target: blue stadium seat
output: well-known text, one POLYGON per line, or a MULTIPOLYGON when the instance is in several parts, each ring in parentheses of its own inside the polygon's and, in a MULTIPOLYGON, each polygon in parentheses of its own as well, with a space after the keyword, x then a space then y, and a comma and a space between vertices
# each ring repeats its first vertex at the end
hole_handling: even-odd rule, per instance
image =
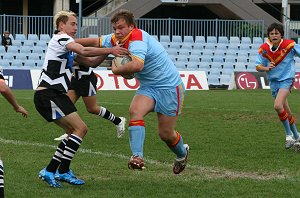
POLYGON ((216 68, 211 68, 209 71, 209 75, 220 75, 221 71, 220 69, 216 68))
POLYGON ((198 49, 202 50, 203 52, 205 44, 206 43, 195 43, 193 47, 193 50, 198 49))
POLYGON ((224 75, 230 75, 234 72, 233 68, 233 64, 231 67, 225 68, 224 67, 221 71, 223 76, 224 75))
POLYGON ((173 48, 177 49, 181 48, 181 43, 177 42, 170 42, 169 45, 170 43, 169 48, 173 48))
POLYGON ((206 43, 205 46, 205 50, 210 49, 214 51, 216 49, 216 45, 213 43, 206 43))
POLYGON ((33 47, 34 45, 34 41, 32 40, 24 40, 23 45, 24 46, 28 46, 33 47))
POLYGON ((231 76, 232 75, 223 75, 223 73, 220 77, 220 84, 223 85, 229 85, 230 84, 231 76))
POLYGON ((5 47, 1 45, 0 46, 0 54, 7 52, 5 51, 5 47))
POLYGON ((42 67, 44 62, 44 60, 38 60, 36 61, 37 67, 42 67))
POLYGON ((229 39, 229 43, 232 44, 240 45, 240 41, 239 37, 233 36, 232 35, 229 39))
POLYGON ((49 34, 40 34, 40 40, 43 41, 49 42, 51 38, 50 38, 49 34))
POLYGON ((229 42, 227 37, 225 36, 221 36, 219 37, 218 38, 218 43, 221 44, 221 43, 224 44, 228 44, 228 42, 229 42))
POLYGON ((246 71, 246 64, 243 62, 236 62, 235 65, 234 71, 246 71))
POLYGON ((211 62, 200 62, 199 65, 199 70, 207 72, 206 73, 207 75, 208 71, 209 73, 210 67, 211 62))
POLYGON ((160 42, 162 46, 166 49, 168 49, 170 45, 170 42, 160 42))
POLYGON ((167 50, 168 54, 173 55, 178 55, 178 49, 172 48, 168 48, 167 50))
POLYGON ((259 44, 259 45, 263 44, 263 41, 261 37, 253 37, 253 39, 252 43, 255 44, 259 44))
POLYGON ((3 54, 3 59, 12 60, 13 60, 16 53, 14 52, 7 52, 3 54))
POLYGON ((239 48, 239 45, 235 43, 230 43, 228 46, 228 50, 233 50, 237 52, 238 52, 239 48))
POLYGON ((27 59, 29 60, 25 60, 24 63, 24 67, 36 67, 36 61, 31 59, 27 59))
POLYGON ((21 40, 22 41, 27 40, 25 35, 23 34, 15 34, 15 40, 21 40))
POLYGON ((0 66, 4 68, 10 67, 10 60, 8 59, 0 59, 0 66))
POLYGON ((248 45, 252 44, 251 38, 249 37, 242 37, 241 40, 241 44, 248 44, 248 45))
POLYGON ((233 71, 234 67, 234 62, 224 62, 223 65, 223 72, 225 69, 229 69, 233 71))
POLYGON ((21 47, 22 45, 22 41, 20 40, 13 40, 12 43, 13 46, 21 47))
POLYGON ((16 59, 19 60, 23 61, 28 59, 27 58, 28 53, 17 53, 16 55, 16 59))
POLYGON ((90 34, 89 33, 88 38, 98 38, 100 37, 96 34, 90 34))
POLYGON ((241 44, 240 46, 240 50, 245 50, 249 51, 251 46, 251 44, 241 44))
POLYGON ((218 69, 219 71, 223 69, 222 68, 223 62, 221 62, 213 61, 211 64, 211 69, 218 69))
POLYGON ((173 35, 172 38, 172 42, 175 42, 182 43, 182 37, 178 35, 173 35))
POLYGON ((31 40, 35 42, 39 40, 38 35, 36 34, 28 34, 27 39, 27 40, 31 40))
POLYGON ((159 41, 159 40, 157 35, 151 35, 155 40, 159 41))
POLYGON ((36 46, 41 46, 47 48, 47 41, 43 40, 38 41, 36 42, 36 46))
POLYGON ((206 49, 203 51, 203 55, 210 55, 208 56, 213 57, 214 51, 215 50, 210 49, 206 49))
POLYGON ((12 45, 13 46, 9 46, 7 50, 7 53, 18 53, 20 47, 12 45))
POLYGON ((187 69, 186 64, 186 62, 181 61, 177 61, 176 60, 175 65, 178 70, 186 70, 187 69))
POLYGON ((215 36, 208 36, 206 42, 206 43, 210 43, 217 44, 217 37, 215 36))
POLYGON ((192 43, 193 45, 194 41, 194 40, 192 36, 184 36, 183 41, 184 43, 188 43, 191 44, 192 43))
POLYGON ((200 59, 200 55, 191 55, 187 58, 189 58, 189 62, 197 62, 199 65, 200 59))
POLYGON ((247 55, 239 54, 237 57, 236 62, 248 62, 248 56, 247 55))
POLYGON ((181 48, 181 49, 185 49, 191 52, 193 48, 193 43, 189 43, 183 42, 181 48))
POLYGON ((23 62, 19 59, 14 59, 13 61, 12 59, 11 67, 22 67, 23 66, 23 62))
POLYGON ((191 51, 191 55, 194 55, 201 56, 203 52, 203 49, 195 49, 195 48, 191 51))
POLYGON ((206 43, 205 38, 204 36, 196 36, 195 39, 195 43, 199 43, 204 45, 206 43))
POLYGON ((213 85, 217 86, 221 85, 219 80, 220 76, 221 75, 213 74, 212 75, 208 75, 208 83, 209 85, 213 85))
POLYGON ((213 57, 213 62, 218 62, 223 63, 224 61, 224 56, 218 55, 215 54, 213 57))
POLYGON ((212 56, 211 55, 207 55, 203 54, 200 58, 201 58, 201 62, 210 62, 211 64, 212 60, 212 56))
POLYGON ((248 56, 249 54, 249 50, 239 50, 238 52, 238 56, 241 55, 248 56))
POLYGON ((178 52, 180 56, 181 55, 187 56, 186 57, 190 55, 191 51, 186 49, 180 48, 178 52))
POLYGON ((41 46, 33 46, 32 51, 32 53, 37 53, 41 54, 45 52, 45 48, 41 46))
POLYGON ((160 40, 158 41, 163 42, 170 42, 170 38, 169 35, 160 35, 160 40))
POLYGON ((228 44, 223 43, 219 43, 216 48, 218 50, 224 50, 222 51, 227 50, 228 44))
POLYGON ((232 49, 228 49, 226 52, 226 57, 228 55, 232 55, 236 56, 237 54, 237 50, 232 49))
POLYGON ((22 46, 20 49, 20 53, 31 53, 31 51, 32 47, 28 46, 22 46))
POLYGON ((225 58, 225 62, 229 62, 233 63, 236 62, 236 55, 226 55, 225 58))
POLYGON ((38 53, 30 53, 32 54, 28 54, 28 59, 33 60, 40 60, 40 54, 38 53))

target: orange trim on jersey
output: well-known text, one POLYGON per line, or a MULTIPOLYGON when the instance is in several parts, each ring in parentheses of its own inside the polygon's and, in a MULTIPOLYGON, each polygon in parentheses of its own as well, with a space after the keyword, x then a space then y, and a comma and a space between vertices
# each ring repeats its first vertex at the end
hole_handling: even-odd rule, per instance
POLYGON ((167 146, 171 147, 175 147, 179 142, 181 138, 181 134, 180 136, 179 132, 176 131, 176 133, 177 137, 175 141, 169 145, 167 146))
POLYGON ((132 120, 129 122, 129 126, 145 126, 144 120, 132 120))
POLYGON ((256 70, 258 71, 263 68, 263 65, 261 64, 256 66, 256 70))
POLYGON ((99 48, 102 48, 102 42, 103 40, 101 35, 99 38, 99 48))
POLYGON ((291 50, 294 47, 295 43, 293 40, 282 40, 279 45, 277 50, 274 52, 270 49, 272 45, 273 44, 269 41, 261 45, 258 51, 263 57, 267 58, 270 62, 274 62, 275 66, 277 66, 287 55, 291 50))
POLYGON ((278 116, 281 121, 285 121, 288 117, 288 115, 285 109, 283 112, 278 114, 278 116))
POLYGON ((123 44, 123 47, 127 49, 128 49, 129 45, 130 42, 135 41, 137 40, 142 41, 142 31, 140 29, 136 28, 134 29, 123 39, 121 40, 123 41, 118 41, 115 34, 112 35, 111 42, 112 45, 115 46, 118 44, 123 44))

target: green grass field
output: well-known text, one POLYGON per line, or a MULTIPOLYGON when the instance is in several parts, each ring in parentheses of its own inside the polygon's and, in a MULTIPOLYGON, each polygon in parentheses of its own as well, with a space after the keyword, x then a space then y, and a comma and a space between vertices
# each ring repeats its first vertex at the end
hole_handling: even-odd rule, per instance
MULTIPOLYGON (((190 148, 189 164, 183 174, 177 175, 172 174, 172 163, 175 156, 159 138, 157 132, 156 116, 153 112, 146 117, 146 139, 144 148, 146 171, 132 171, 127 168, 130 152, 128 137, 128 133, 121 139, 117 139, 116 135, 115 126, 108 121, 86 112, 83 102, 79 100, 77 104, 78 112, 89 127, 89 131, 73 160, 71 167, 79 177, 85 180, 86 184, 82 186, 72 186, 63 182, 63 189, 54 189, 47 186, 45 182, 38 179, 38 172, 47 165, 53 154, 57 145, 53 138, 61 135, 63 131, 52 123, 47 123, 35 110, 32 98, 34 91, 27 91, 13 90, 20 104, 27 108, 30 114, 27 120, 15 113, 2 96, 0 100, 1 115, 0 136, 0 149, 5 171, 5 190, 7 198, 36 197, 78 197, 82 198, 103 197, 238 197, 299 197, 300 167, 300 153, 284 149, 285 136, 283 127, 279 121, 273 107, 273 101, 269 90, 244 91, 240 90, 229 91, 223 90, 199 91, 187 91, 183 112, 179 120, 177 128, 190 148)), ((134 92, 130 91, 99 91, 98 96, 98 104, 104 106, 117 115, 128 117, 128 108, 134 92)), ((296 122, 300 123, 300 92, 294 90, 289 98, 289 102, 295 116, 296 122)))

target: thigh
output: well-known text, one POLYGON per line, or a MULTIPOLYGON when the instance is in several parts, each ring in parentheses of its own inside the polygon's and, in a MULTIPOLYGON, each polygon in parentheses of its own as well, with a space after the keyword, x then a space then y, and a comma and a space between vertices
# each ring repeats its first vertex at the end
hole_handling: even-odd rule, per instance
POLYGON ((86 108, 89 112, 94 111, 92 112, 97 111, 98 111, 99 108, 97 104, 97 97, 96 95, 92 95, 94 96, 82 97, 82 99, 83 101, 86 107, 86 108))
POLYGON ((87 128, 86 125, 80 117, 77 112, 74 112, 66 116, 61 118, 54 121, 56 124, 64 129, 69 133, 67 134, 72 134, 72 133, 79 136, 79 137, 83 137, 85 135, 86 129, 87 128))
POLYGON ((135 95, 130 105, 129 114, 130 112, 130 119, 133 120, 142 120, 144 116, 153 111, 154 109, 155 102, 154 99, 148 96, 142 94, 138 94, 136 95, 135 95))

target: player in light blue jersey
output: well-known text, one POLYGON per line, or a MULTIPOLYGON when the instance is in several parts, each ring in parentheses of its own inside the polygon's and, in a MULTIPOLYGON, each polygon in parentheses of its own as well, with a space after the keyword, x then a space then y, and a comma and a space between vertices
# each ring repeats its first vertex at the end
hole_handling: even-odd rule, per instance
POLYGON ((114 33, 100 37, 100 47, 111 47, 120 45, 127 49, 131 54, 132 60, 121 67, 118 67, 112 62, 112 72, 117 75, 122 75, 135 73, 140 83, 140 87, 137 91, 131 103, 129 111, 130 116, 129 127, 129 131, 130 145, 132 153, 128 166, 131 169, 144 169, 143 150, 145 134, 145 126, 144 117, 151 112, 156 112, 158 120, 158 132, 160 137, 176 155, 176 158, 173 165, 173 173, 178 174, 185 169, 189 152, 189 146, 183 143, 183 140, 179 132, 175 130, 176 123, 182 107, 185 93, 185 89, 179 73, 165 50, 161 44, 146 32, 137 28, 135 23, 133 14, 129 11, 125 10, 121 10, 112 16, 111 21, 114 33))
POLYGON ((289 106, 287 98, 289 95, 293 86, 295 75, 295 71, 294 56, 300 56, 300 46, 293 41, 294 40, 283 39, 284 33, 283 26, 277 23, 273 23, 268 27, 267 31, 269 39, 265 43, 261 45, 258 51, 259 52, 256 61, 256 67, 257 71, 266 72, 268 80, 269 80, 272 93, 272 95, 275 99, 274 104, 274 108, 277 113, 279 118, 283 124, 286 134, 286 139, 285 148, 287 149, 293 146, 295 142, 299 142, 300 140, 299 134, 295 124, 294 117, 289 106))

